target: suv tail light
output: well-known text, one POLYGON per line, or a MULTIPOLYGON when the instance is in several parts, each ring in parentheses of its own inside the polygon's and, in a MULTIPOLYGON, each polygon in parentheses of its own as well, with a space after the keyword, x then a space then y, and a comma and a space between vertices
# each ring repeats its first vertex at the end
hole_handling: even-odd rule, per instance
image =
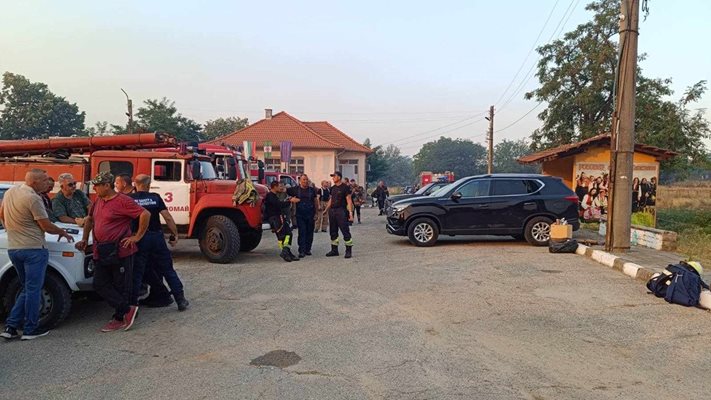
POLYGON ((571 202, 578 204, 579 203, 579 199, 577 195, 572 195, 570 196, 566 196, 564 199, 571 202))

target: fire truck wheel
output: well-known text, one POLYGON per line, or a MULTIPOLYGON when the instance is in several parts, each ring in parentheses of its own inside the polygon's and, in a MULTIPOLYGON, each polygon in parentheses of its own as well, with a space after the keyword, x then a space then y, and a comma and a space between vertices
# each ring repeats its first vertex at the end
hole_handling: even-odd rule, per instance
POLYGON ((240 237, 241 244, 240 251, 244 252, 248 252, 254 250, 260 243, 262 237, 262 233, 261 229, 259 230, 251 230, 247 232, 241 232, 240 237))
POLYGON ((201 251, 211 263, 225 264, 233 262, 237 257, 240 250, 240 237, 238 229, 235 223, 229 218, 223 215, 216 215, 209 217, 202 231, 199 239, 199 243, 201 251))

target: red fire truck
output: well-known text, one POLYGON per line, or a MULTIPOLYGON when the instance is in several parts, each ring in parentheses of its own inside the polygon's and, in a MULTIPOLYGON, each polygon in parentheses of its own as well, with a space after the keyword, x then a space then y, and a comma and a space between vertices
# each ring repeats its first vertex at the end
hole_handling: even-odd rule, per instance
MULTIPOLYGON (((233 205, 232 196, 236 185, 234 180, 220 180, 211 157, 178 145, 174 137, 159 133, 138 134, 83 138, 68 138, 12 141, 0 142, 0 183, 18 183, 23 181, 25 173, 32 168, 42 168, 56 180, 59 174, 68 172, 73 174, 81 189, 92 196, 89 180, 99 172, 108 171, 115 175, 126 174, 133 177, 139 174, 151 175, 152 180, 151 191, 161 194, 183 237, 198 239, 201 251, 211 263, 232 263, 240 251, 250 251, 257 247, 262 237, 261 198, 256 205, 233 205)), ((244 161, 239 153, 234 153, 237 177, 249 177, 244 161)))

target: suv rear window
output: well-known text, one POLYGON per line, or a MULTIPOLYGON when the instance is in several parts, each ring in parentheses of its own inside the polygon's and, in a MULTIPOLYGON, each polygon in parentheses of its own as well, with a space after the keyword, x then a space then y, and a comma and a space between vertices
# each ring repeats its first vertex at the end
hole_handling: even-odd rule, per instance
POLYGON ((563 195, 567 196, 575 193, 566 185, 560 178, 547 177, 545 180, 545 185, 541 193, 544 195, 563 195))
POLYGON ((533 184, 532 181, 520 179, 499 179, 493 181, 492 185, 491 196, 523 195, 534 192, 539 188, 533 184))

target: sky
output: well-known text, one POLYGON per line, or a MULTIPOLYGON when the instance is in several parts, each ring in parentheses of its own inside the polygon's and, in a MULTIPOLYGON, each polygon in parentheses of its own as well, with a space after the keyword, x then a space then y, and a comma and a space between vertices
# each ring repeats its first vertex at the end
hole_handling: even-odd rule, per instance
MULTIPOLYGON (((495 141, 526 137, 541 124, 536 116, 543 106, 531 111, 537 102, 524 100, 522 94, 538 86, 532 67, 538 59, 534 49, 591 18, 584 8, 589 0, 433 1, 213 1, 187 2, 165 1, 80 1, 0 0, 0 72, 9 71, 49 85, 49 89, 85 110, 87 127, 98 121, 126 123, 124 88, 137 108, 146 99, 169 97, 183 115, 200 123, 220 117, 239 116, 254 122, 264 117, 264 108, 287 112, 304 121, 327 120, 360 142, 369 137, 374 144, 396 144, 404 154, 414 155, 422 144, 444 135, 484 143, 488 122, 482 118, 491 104, 496 106, 495 141)), ((651 1, 649 17, 640 24, 639 52, 649 55, 641 65, 647 77, 673 78, 674 99, 679 98, 686 87, 711 76, 711 54, 709 50, 711 4, 708 0, 651 1)), ((695 107, 711 109, 711 93, 695 107)))

